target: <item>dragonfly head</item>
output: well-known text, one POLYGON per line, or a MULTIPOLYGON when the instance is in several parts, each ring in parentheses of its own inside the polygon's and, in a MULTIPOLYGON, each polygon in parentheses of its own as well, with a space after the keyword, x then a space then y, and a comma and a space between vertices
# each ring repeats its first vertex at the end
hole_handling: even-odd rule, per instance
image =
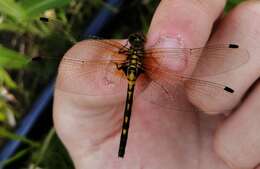
POLYGON ((140 32, 137 33, 131 34, 128 38, 128 40, 131 45, 131 46, 139 48, 142 47, 143 49, 146 39, 144 34, 140 32))

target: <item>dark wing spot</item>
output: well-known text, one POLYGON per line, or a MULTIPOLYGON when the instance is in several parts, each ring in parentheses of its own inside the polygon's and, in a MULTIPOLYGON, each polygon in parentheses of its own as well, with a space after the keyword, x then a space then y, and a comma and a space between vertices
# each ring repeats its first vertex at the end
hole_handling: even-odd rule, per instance
POLYGON ((226 86, 224 89, 226 91, 230 93, 234 93, 234 90, 233 89, 226 86))
POLYGON ((239 48, 239 45, 235 44, 229 44, 229 48, 239 48))

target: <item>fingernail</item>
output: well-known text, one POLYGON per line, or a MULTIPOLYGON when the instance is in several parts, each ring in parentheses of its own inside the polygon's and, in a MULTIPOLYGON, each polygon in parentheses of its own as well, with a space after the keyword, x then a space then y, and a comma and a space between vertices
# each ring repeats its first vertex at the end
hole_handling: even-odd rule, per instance
POLYGON ((181 38, 179 37, 161 36, 151 48, 160 49, 161 53, 156 53, 157 57, 160 58, 160 65, 163 66, 164 66, 164 68, 170 69, 177 72, 184 71, 185 67, 186 69, 187 61, 187 57, 185 51, 183 51, 180 49, 184 47, 183 42, 181 38), (176 48, 181 50, 173 50, 176 49, 176 48), (170 52, 171 50, 172 48, 172 52, 170 52), (165 51, 165 52, 162 51, 166 50, 165 51))
POLYGON ((179 48, 184 46, 183 40, 179 37, 181 36, 169 37, 171 36, 161 36, 156 42, 153 46, 153 47, 160 48, 179 48))

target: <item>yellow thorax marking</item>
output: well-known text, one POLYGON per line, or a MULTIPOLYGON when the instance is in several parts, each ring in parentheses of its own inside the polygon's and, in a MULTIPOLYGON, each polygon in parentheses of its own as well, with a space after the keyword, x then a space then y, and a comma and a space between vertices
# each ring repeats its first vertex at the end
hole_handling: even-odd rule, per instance
POLYGON ((134 59, 132 60, 131 61, 132 64, 136 64, 138 62, 134 59))
POLYGON ((130 56, 134 59, 135 59, 139 58, 135 55, 130 56))

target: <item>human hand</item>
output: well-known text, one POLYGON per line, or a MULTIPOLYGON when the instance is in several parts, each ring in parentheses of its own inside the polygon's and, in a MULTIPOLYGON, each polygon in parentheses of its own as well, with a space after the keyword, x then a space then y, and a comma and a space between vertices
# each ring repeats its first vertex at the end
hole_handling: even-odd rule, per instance
MULTIPOLYGON (((221 42, 226 43, 233 42, 247 49, 250 54, 250 61, 239 68, 227 73, 204 78, 204 80, 213 81, 227 84, 236 90, 235 94, 233 99, 219 102, 209 102, 206 97, 199 100, 192 100, 193 103, 203 110, 209 108, 199 104, 203 102, 210 107, 228 109, 238 106, 230 115, 226 116, 217 111, 213 115, 208 112, 203 113, 185 112, 163 109, 141 99, 135 98, 126 154, 122 160, 117 155, 122 123, 124 102, 116 102, 114 96, 105 96, 97 97, 72 94, 56 90, 54 102, 54 123, 58 134, 71 156, 77 169, 93 168, 98 169, 119 169, 124 168, 135 169, 159 169, 185 168, 210 169, 252 169, 260 163, 260 135, 258 131, 260 127, 260 109, 257 98, 260 94, 260 85, 257 81, 242 103, 238 103, 245 93, 259 77, 260 67, 259 50, 260 34, 258 30, 260 25, 260 1, 249 1, 240 5, 229 14, 220 20, 213 30, 213 24, 222 12, 225 4, 224 0, 187 1, 183 0, 163 0, 155 13, 148 35, 148 44, 154 44, 161 37, 169 37, 176 38, 187 47, 197 47, 204 46, 208 41, 212 44, 221 42)), ((65 56, 74 57, 79 54, 87 53, 89 49, 86 40, 74 46, 65 56)), ((77 84, 78 90, 84 90, 84 84, 77 84)), ((68 84, 60 80, 59 85, 70 85, 74 87, 73 83, 68 84)), ((59 76, 69 76, 63 72, 59 72, 59 76)), ((82 82, 82 80, 74 79, 74 83, 82 82)))

